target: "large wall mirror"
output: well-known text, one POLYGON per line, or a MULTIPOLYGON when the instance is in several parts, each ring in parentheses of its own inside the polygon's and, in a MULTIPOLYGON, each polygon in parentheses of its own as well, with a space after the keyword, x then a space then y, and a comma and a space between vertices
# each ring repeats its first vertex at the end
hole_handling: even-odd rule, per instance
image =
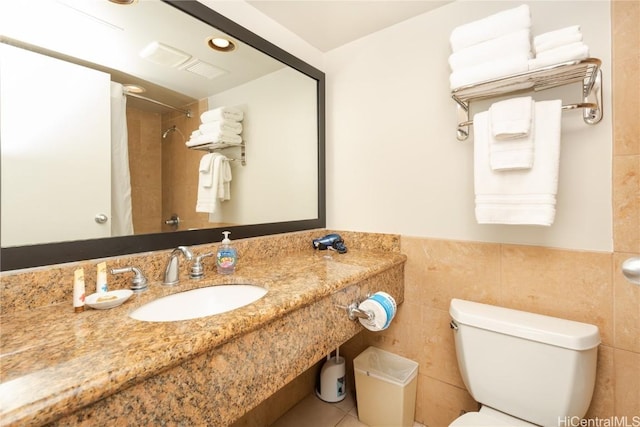
POLYGON ((231 230, 234 239, 325 227, 324 74, 320 71, 194 0, 146 0, 124 5, 106 0, 44 0, 36 2, 2 2, 0 9, 0 83, 2 92, 0 111, 2 177, 0 194, 2 199, 0 268, 4 271, 74 261, 115 256, 220 241, 222 230, 231 230), (211 193, 202 178, 213 151, 228 158, 226 193, 211 193), (219 46, 218 38, 228 40, 232 47, 219 46))

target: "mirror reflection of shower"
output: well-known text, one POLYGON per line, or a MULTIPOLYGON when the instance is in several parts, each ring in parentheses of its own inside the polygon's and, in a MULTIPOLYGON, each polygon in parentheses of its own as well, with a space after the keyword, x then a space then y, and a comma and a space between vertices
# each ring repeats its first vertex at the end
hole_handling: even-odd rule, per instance
POLYGON ((176 125, 174 125, 164 131, 162 135, 162 139, 166 139, 169 134, 173 132, 178 132, 182 137, 184 142, 185 141, 186 141, 183 133, 178 129, 176 125))

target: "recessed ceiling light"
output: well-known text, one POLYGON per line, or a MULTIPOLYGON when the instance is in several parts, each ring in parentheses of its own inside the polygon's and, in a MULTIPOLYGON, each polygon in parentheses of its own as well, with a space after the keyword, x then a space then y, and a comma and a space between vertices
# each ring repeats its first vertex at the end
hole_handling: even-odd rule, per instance
POLYGON ((229 52, 235 50, 236 46, 232 41, 226 38, 218 37, 210 37, 207 41, 208 46, 213 49, 220 52, 229 52))
POLYGON ((123 85, 123 87, 126 92, 133 93, 143 93, 147 90, 143 87, 138 85, 132 84, 127 84, 123 85))
POLYGON ((115 4, 124 5, 130 5, 137 2, 139 0, 107 0, 115 4))

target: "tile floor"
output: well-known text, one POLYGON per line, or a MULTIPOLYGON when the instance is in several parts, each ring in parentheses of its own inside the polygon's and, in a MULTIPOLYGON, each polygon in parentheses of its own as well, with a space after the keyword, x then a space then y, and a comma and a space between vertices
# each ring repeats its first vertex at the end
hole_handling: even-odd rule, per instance
MULTIPOLYGON (((309 427, 367 427, 367 425, 359 422, 355 400, 349 392, 343 401, 335 403, 327 403, 322 401, 313 393, 305 398, 290 410, 269 427, 298 427, 302 426, 309 427)), ((414 427, 424 427, 422 424, 414 423, 414 427)))

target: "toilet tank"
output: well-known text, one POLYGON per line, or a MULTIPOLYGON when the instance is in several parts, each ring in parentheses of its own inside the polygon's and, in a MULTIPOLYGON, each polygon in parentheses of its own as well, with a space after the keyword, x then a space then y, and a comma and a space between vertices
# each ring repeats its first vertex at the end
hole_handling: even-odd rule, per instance
POLYGON ((538 425, 547 426, 567 425, 568 417, 583 417, 588 409, 594 389, 598 346, 600 339, 598 328, 593 325, 510 309, 458 299, 452 299, 450 306, 458 364, 462 378, 468 390, 475 400, 484 405, 538 425))

